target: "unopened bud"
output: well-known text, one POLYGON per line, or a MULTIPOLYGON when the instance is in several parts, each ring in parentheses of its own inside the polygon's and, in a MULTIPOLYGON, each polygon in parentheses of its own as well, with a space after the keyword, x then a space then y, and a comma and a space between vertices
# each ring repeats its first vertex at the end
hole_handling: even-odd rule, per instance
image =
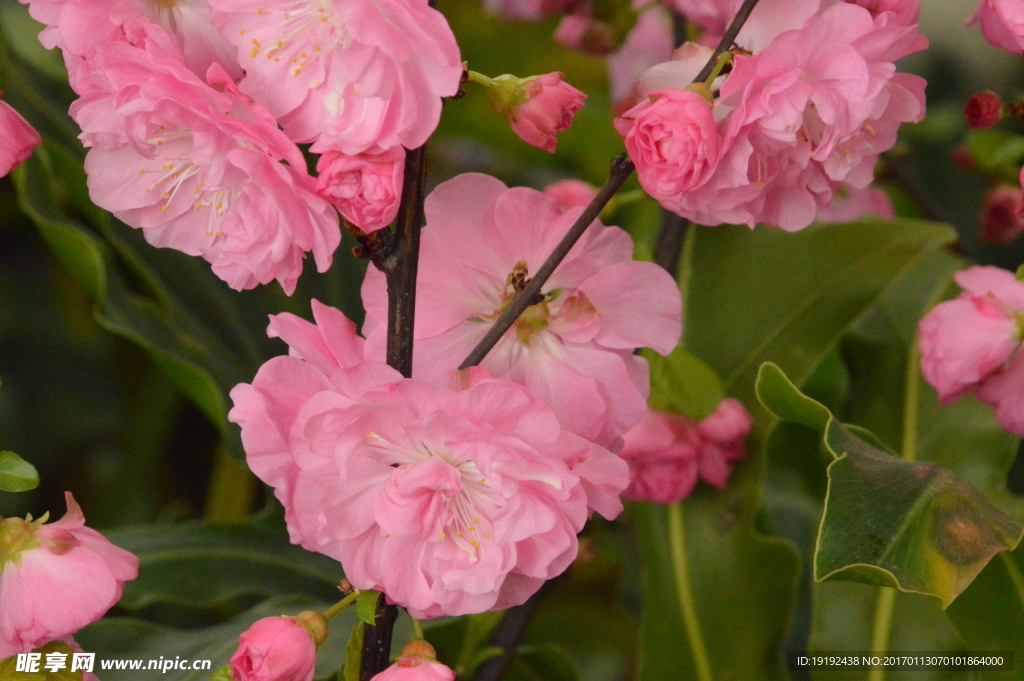
POLYGON ((714 97, 711 88, 705 83, 697 82, 689 85, 684 88, 685 90, 697 93, 703 97, 708 103, 708 104, 713 106, 714 102, 714 97))
POLYGON ((328 624, 326 619, 321 613, 313 611, 304 611, 292 618, 309 633, 318 647, 322 645, 328 636, 328 624))
POLYGON ((347 578, 341 579, 338 587, 340 591, 346 595, 350 594, 355 590, 352 584, 347 578))
POLYGON ((419 657, 431 660, 436 660, 436 651, 430 643, 422 639, 414 639, 405 645, 401 652, 400 657, 419 657))
POLYGON ((590 17, 577 14, 570 14, 563 18, 553 35, 555 41, 570 49, 593 56, 605 56, 615 48, 615 34, 611 26, 606 23, 590 17))
POLYGON ((976 168, 976 162, 974 157, 969 148, 965 145, 958 145, 951 151, 951 158, 954 164, 960 169, 966 172, 973 172, 976 168))
POLYGON ((1024 222, 1020 216, 1024 192, 1019 186, 1015 187, 1003 185, 995 188, 985 196, 979 218, 979 236, 982 241, 995 244, 1003 245, 1015 240, 1024 232, 1024 222))
POLYGON ((991 127, 999 123, 1003 116, 1003 102, 997 93, 990 91, 984 91, 971 96, 963 109, 967 120, 968 127, 973 130, 991 127))

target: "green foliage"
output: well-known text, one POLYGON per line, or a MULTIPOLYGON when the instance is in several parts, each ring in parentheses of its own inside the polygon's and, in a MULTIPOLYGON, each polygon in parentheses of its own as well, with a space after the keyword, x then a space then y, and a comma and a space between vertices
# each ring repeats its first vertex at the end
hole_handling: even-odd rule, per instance
POLYGON ((933 595, 946 606, 960 594, 996 553, 1016 546, 1024 532, 1024 526, 988 502, 974 487, 956 477, 951 471, 933 463, 914 461, 912 456, 902 459, 880 450, 866 431, 853 431, 835 421, 826 407, 802 394, 774 364, 766 363, 761 369, 757 386, 759 400, 779 418, 823 431, 825 444, 835 460, 829 467, 829 485, 815 556, 815 579, 846 579, 933 595))
POLYGON ((351 633, 346 645, 344 664, 341 671, 341 677, 342 681, 358 681, 360 675, 360 671, 362 656, 362 651, 365 634, 366 622, 360 621, 352 628, 351 633))
POLYGON ((33 651, 42 654, 38 672, 20 672, 16 671, 17 656, 13 656, 0 661, 0 680, 5 681, 82 681, 83 674, 81 670, 71 672, 71 662, 74 651, 69 645, 60 641, 52 641, 33 651), (64 660, 64 668, 56 671, 50 671, 45 668, 47 653, 60 653, 66 656, 64 660))
POLYGON ((510 681, 578 681, 580 677, 576 666, 561 647, 553 644, 538 644, 524 646, 520 648, 506 678, 510 681))
POLYGON ((366 590, 359 593, 356 599, 356 611, 359 619, 368 625, 372 626, 375 622, 375 616, 377 603, 381 595, 380 592, 372 590, 366 590))
POLYGON ((650 408, 680 414, 699 421, 711 414, 721 401, 724 396, 720 378, 708 364, 679 345, 668 357, 664 357, 648 349, 643 350, 643 355, 650 363, 651 389, 650 408))
POLYGON ((31 490, 37 487, 39 483, 38 473, 34 467, 16 454, 9 451, 0 451, 0 490, 11 492, 21 492, 31 490))

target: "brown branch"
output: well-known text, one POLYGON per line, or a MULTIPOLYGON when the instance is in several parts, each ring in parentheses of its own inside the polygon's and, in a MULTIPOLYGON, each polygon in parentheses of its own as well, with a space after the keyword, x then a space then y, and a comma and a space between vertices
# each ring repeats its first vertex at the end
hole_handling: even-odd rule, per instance
POLYGON ((534 302, 541 289, 551 275, 585 231, 592 223, 634 170, 634 166, 624 152, 612 162, 610 177, 526 286, 516 294, 509 305, 491 327, 483 338, 458 368, 463 369, 479 364, 524 311, 534 302))
POLYGON ((725 51, 731 49, 737 36, 759 0, 745 0, 741 7, 709 59, 693 82, 703 82, 711 75, 718 58, 725 51))
POLYGON ((654 262, 674 275, 678 264, 686 234, 690 224, 688 220, 668 210, 662 208, 662 223, 658 240, 653 253, 654 262))
POLYGON ((398 613, 397 606, 387 604, 385 595, 381 594, 378 598, 375 611, 375 625, 365 625, 359 680, 364 681, 370 681, 373 677, 386 669, 390 664, 390 659, 393 629, 398 613))

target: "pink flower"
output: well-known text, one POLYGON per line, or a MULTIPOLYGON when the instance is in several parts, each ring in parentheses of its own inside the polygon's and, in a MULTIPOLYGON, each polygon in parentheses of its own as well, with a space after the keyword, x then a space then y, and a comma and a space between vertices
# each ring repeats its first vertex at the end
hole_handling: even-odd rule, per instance
POLYGON ((537 21, 547 16, 568 12, 578 0, 485 0, 484 5, 489 12, 497 14, 507 20, 530 21, 537 21))
MULTIPOLYGON (((894 145, 900 123, 920 120, 924 113, 924 80, 895 72, 894 60, 928 45, 915 26, 899 25, 894 12, 884 11, 874 17, 866 8, 850 3, 835 4, 799 24, 799 28, 778 32, 803 12, 816 9, 816 0, 773 15, 768 12, 781 0, 767 0, 758 5, 736 43, 754 50, 753 56, 736 56, 731 73, 723 81, 713 112, 722 142, 717 168, 698 190, 659 198, 665 207, 700 224, 745 223, 752 227, 759 221, 793 231, 807 227, 840 187, 864 188, 871 182, 878 154, 894 145)), ((643 81, 664 85, 695 73, 691 58, 657 66, 645 74, 643 81)))
POLYGON ((1016 54, 1024 54, 1024 6, 1016 0, 981 0, 980 4, 965 24, 969 26, 980 22, 980 27, 983 35, 993 45, 1004 49, 1016 54))
POLYGON ((835 194, 830 203, 818 210, 816 218, 818 222, 829 223, 839 223, 850 222, 872 216, 888 219, 892 219, 896 216, 891 200, 885 190, 872 185, 862 189, 854 189, 842 187, 835 194))
POLYGON ((545 187, 544 193, 555 198, 563 210, 579 207, 587 207, 597 194, 597 189, 588 183, 580 180, 567 179, 555 182, 545 187))
POLYGON ((10 518, 0 521, 0 659, 31 650, 55 639, 61 639, 97 620, 120 599, 124 582, 135 579, 138 571, 138 558, 108 541, 97 531, 84 527, 84 515, 71 493, 66 492, 67 514, 58 522, 43 524, 47 516, 35 521, 10 518))
POLYGON ((1024 190, 1018 186, 1014 187, 1001 185, 993 189, 985 196, 979 218, 979 236, 982 241, 995 244, 1004 245, 1016 240, 1024 231, 1024 220, 1021 215, 1022 207, 1024 203, 1024 190))
POLYGON ((719 157, 720 142, 710 103, 701 95, 695 92, 673 88, 653 91, 644 101, 615 120, 616 129, 623 137, 627 151, 635 164, 640 182, 646 192, 670 209, 678 195, 700 187, 716 169, 719 157))
POLYGON ((340 239, 336 212, 315 194, 314 180, 307 174, 300 150, 281 133, 270 115, 239 92, 219 67, 211 67, 207 85, 185 68, 181 54, 163 30, 152 24, 143 24, 137 46, 121 41, 99 46, 88 61, 90 92, 72 105, 71 114, 83 128, 82 142, 91 148, 85 163, 92 200, 128 224, 143 229, 149 243, 204 257, 213 265, 213 271, 235 289, 245 289, 277 279, 288 294, 294 290, 306 251, 312 251, 320 272, 326 271, 340 239))
POLYGON ((618 496, 628 480, 625 463, 606 450, 563 430, 551 409, 524 387, 496 378, 483 368, 445 374, 432 384, 404 378, 385 364, 361 360, 362 340, 342 313, 314 302, 315 326, 286 313, 273 318, 270 333, 288 341, 292 356, 274 358, 263 365, 252 383, 235 386, 230 420, 240 424, 249 466, 272 487, 284 506, 292 541, 340 560, 348 579, 359 589, 378 589, 419 618, 500 610, 525 601, 542 583, 564 570, 577 554, 577 536, 591 508, 611 518, 622 511, 618 496))
POLYGON ((404 177, 405 151, 402 147, 397 147, 380 154, 361 154, 354 156, 347 156, 334 151, 326 151, 317 162, 317 191, 322 197, 333 203, 347 220, 366 232, 372 232, 388 226, 394 219, 399 208, 404 177))
MULTIPOLYGON (((48 27, 39 35, 42 43, 46 48, 60 47, 73 73, 78 58, 89 58, 96 47, 114 41, 125 40, 124 26, 144 21, 156 23, 169 33, 182 51, 188 68, 202 79, 212 64, 218 64, 233 78, 240 78, 243 74, 234 56, 236 49, 212 26, 209 8, 204 0, 20 0, 29 5, 31 15, 48 27)), ((76 76, 72 73, 72 86, 76 86, 76 76)))
POLYGON ((990 91, 982 91, 971 96, 964 107, 964 113, 969 128, 973 130, 991 127, 999 123, 1002 118, 1003 110, 1003 102, 997 93, 990 91))
MULTIPOLYGON (((543 300, 527 309, 481 364, 495 374, 529 387, 555 410, 564 428, 606 447, 644 418, 649 387, 646 361, 632 353, 643 345, 667 355, 676 345, 681 331, 679 290, 669 274, 652 264, 632 261, 633 241, 622 229, 594 222, 543 288, 543 300)), ((579 207, 563 211, 554 198, 529 188, 509 188, 494 178, 480 174, 464 174, 438 186, 427 198, 418 283, 414 377, 430 381, 457 367, 483 336, 513 294, 541 264, 583 210, 579 207)), ((387 311, 385 280, 381 273, 370 267, 362 289, 367 314, 364 326, 370 357, 384 358, 387 311)))
POLYGON ((348 155, 378 153, 400 146, 412 149, 423 144, 439 123, 442 97, 457 94, 463 68, 456 41, 444 17, 424 0, 285 0, 211 0, 215 24, 238 48, 238 60, 247 74, 239 86, 280 120, 288 137, 298 143, 315 142, 312 150, 317 153, 333 150, 348 155))
POLYGON ((414 640, 404 647, 401 655, 393 665, 384 671, 374 676, 370 681, 455 681, 455 674, 453 670, 437 661, 433 647, 424 640, 414 640))
POLYGON ((874 18, 884 12, 892 12, 895 22, 903 26, 907 26, 918 23, 920 12, 920 0, 846 0, 846 2, 859 5, 870 11, 874 18))
POLYGON ((31 125, 15 110, 9 105, 0 100, 0 177, 7 175, 12 169, 28 158, 42 141, 39 135, 31 125))
POLYGON ((957 274, 955 279, 966 290, 956 299, 941 303, 931 310, 919 323, 921 366, 924 377, 938 392, 941 403, 949 403, 970 392, 1004 366, 1021 344, 1020 312, 1024 309, 1024 283, 1016 281, 1012 273, 993 267, 973 267, 957 274))
POLYGON ((1003 370, 992 375, 980 384, 977 395, 980 399, 995 409, 997 419, 1003 429, 1018 436, 1024 437, 1024 351, 1018 350, 1003 370))
POLYGON ((503 110, 514 132, 524 141, 531 145, 555 153, 557 141, 556 134, 571 127, 573 117, 582 106, 587 96, 564 81, 564 77, 561 73, 556 72, 522 80, 521 85, 527 99, 503 110))
POLYGON ((230 660, 232 669, 231 676, 237 681, 311 681, 315 670, 317 643, 309 631, 292 617, 266 617, 257 621, 239 637, 239 647, 230 660))
POLYGON ((746 457, 745 439, 754 423, 741 403, 734 399, 724 399, 712 414, 698 424, 683 416, 661 412, 651 412, 643 422, 626 433, 621 456, 630 464, 631 484, 623 494, 624 499, 634 501, 649 501, 662 504, 676 503, 689 496, 699 477, 719 489, 724 489, 734 463, 746 457))
POLYGON ((585 14, 568 14, 561 20, 553 35, 553 39, 558 43, 572 50, 595 56, 603 56, 609 53, 615 45, 615 34, 613 28, 608 24, 585 14))
POLYGON ((635 87, 640 77, 650 68, 658 64, 672 59, 673 46, 672 19, 668 12, 657 4, 640 13, 636 23, 617 50, 607 57, 607 62, 613 110, 617 114, 628 110, 640 100, 635 91, 635 87))

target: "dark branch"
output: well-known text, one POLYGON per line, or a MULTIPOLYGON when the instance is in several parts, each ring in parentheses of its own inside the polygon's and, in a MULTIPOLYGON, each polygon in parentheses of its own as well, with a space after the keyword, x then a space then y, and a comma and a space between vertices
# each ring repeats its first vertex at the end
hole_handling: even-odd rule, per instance
POLYGON ((473 681, 499 681, 505 677, 514 661, 516 652, 524 640, 529 624, 536 612, 550 582, 546 582, 542 588, 521 605, 508 609, 492 635, 491 644, 503 650, 504 654, 499 657, 492 658, 481 664, 473 678, 473 681))
POLYGON ((463 369, 479 364, 488 353, 518 318, 533 302, 550 276, 582 235, 600 213, 633 171, 635 165, 622 153, 612 163, 610 176, 605 184, 524 288, 516 294, 509 305, 488 331, 484 337, 458 368, 463 369))
POLYGON ((661 229, 658 240, 653 253, 654 262, 674 275, 677 267, 685 237, 690 224, 688 220, 668 210, 663 208, 661 229))
POLYGON ((386 669, 390 664, 390 658, 393 628, 398 615, 398 606, 386 604, 386 597, 382 593, 378 598, 375 611, 375 624, 365 626, 359 681, 370 681, 373 677, 386 669))
POLYGON ((694 82, 703 82, 709 77, 719 56, 732 47, 737 36, 759 0, 745 0, 743 4, 722 38, 708 61, 694 80, 694 82))

